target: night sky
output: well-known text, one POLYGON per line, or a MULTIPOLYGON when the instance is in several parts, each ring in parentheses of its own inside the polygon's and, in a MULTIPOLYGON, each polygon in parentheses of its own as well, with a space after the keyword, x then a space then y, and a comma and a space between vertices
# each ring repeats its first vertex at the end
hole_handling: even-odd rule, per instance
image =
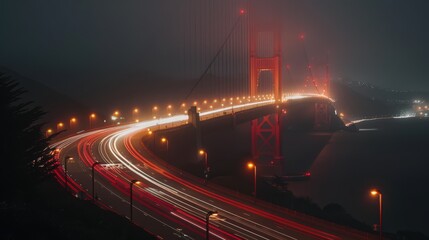
MULTIPOLYGON (((0 65, 13 70, 24 76, 41 82, 60 92, 77 97, 86 101, 92 101, 101 84, 119 83, 130 74, 138 77, 149 73, 168 77, 169 81, 181 81, 181 64, 177 64, 180 45, 184 41, 179 19, 183 17, 193 0, 184 0, 86 1, 28 1, 2 0, 0 4, 0 65)), ((284 56, 291 65, 295 77, 299 78, 305 73, 305 64, 302 60, 303 52, 297 37, 301 33, 305 33, 307 51, 312 64, 319 65, 330 64, 332 78, 341 78, 372 83, 382 87, 404 90, 429 90, 429 72, 427 68, 429 52, 429 1, 423 0, 402 1, 396 0, 304 0, 288 1, 274 1, 283 21, 283 40, 284 56)), ((232 1, 239 5, 247 1, 232 1)), ((263 1, 268 5, 269 1, 263 1)))

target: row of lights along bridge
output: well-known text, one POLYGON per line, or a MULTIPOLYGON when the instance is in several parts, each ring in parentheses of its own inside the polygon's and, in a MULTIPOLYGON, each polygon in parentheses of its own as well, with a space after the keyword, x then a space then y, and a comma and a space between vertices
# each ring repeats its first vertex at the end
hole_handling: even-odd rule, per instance
MULTIPOLYGON (((247 103, 273 99, 273 95, 257 95, 259 96, 236 97, 208 100, 204 100, 200 102, 196 101, 188 103, 183 103, 178 106, 174 106, 170 104, 162 108, 156 105, 152 107, 150 111, 147 111, 145 115, 137 107, 132 109, 129 122, 138 122, 144 119, 157 119, 171 116, 175 114, 187 114, 187 110, 189 106, 197 106, 197 111, 208 111, 232 106, 247 103)), ((111 115, 109 120, 98 121, 99 115, 96 113, 90 113, 86 120, 80 120, 76 117, 70 117, 68 121, 61 121, 56 124, 55 128, 48 127, 45 132, 46 138, 54 133, 67 129, 74 130, 82 130, 78 123, 83 122, 88 122, 89 129, 102 126, 101 122, 105 125, 112 124, 119 124, 125 120, 124 116, 122 115, 120 111, 116 110, 111 115)))

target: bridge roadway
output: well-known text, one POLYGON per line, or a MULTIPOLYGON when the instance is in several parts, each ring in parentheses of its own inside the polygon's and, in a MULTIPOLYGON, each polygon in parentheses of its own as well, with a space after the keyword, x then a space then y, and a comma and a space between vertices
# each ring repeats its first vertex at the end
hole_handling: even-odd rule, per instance
MULTIPOLYGON (((99 165, 95 167, 95 188, 97 203, 100 207, 107 208, 123 216, 129 216, 129 182, 134 179, 140 180, 142 184, 135 184, 133 188, 134 207, 133 212, 133 222, 163 239, 205 239, 205 214, 210 210, 218 210, 219 216, 210 219, 210 239, 375 239, 375 236, 342 227, 259 201, 247 196, 241 196, 222 188, 210 184, 206 185, 199 179, 181 172, 151 154, 142 144, 141 137, 149 132, 145 129, 157 127, 164 128, 186 123, 186 116, 176 116, 170 118, 120 126, 97 130, 70 137, 55 144, 60 150, 59 158, 63 160, 65 156, 70 156, 74 159, 68 162, 68 172, 70 180, 70 189, 74 191, 83 191, 90 199, 91 191, 91 165, 97 161, 103 164, 121 164, 119 165, 99 165)), ((201 115, 207 119, 216 116, 232 113, 232 109, 223 109, 201 115)), ((266 101, 250 107, 274 105, 273 101, 266 101)), ((235 112, 249 108, 249 106, 235 106, 235 112)))

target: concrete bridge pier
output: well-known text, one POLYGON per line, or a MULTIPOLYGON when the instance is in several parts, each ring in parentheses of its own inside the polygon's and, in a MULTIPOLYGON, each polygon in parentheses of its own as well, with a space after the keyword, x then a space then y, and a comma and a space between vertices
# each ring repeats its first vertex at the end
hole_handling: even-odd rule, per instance
POLYGON ((196 136, 195 137, 196 141, 197 157, 198 160, 199 156, 198 151, 203 148, 202 144, 201 125, 199 113, 197 111, 197 107, 195 106, 191 106, 189 110, 187 111, 188 115, 188 123, 192 125, 195 129, 196 136))

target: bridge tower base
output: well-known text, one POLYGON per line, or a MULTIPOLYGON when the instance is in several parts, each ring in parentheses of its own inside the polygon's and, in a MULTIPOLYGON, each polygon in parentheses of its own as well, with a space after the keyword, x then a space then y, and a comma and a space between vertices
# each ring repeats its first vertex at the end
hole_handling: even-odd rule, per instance
POLYGON ((201 148, 202 150, 202 139, 200 123, 200 117, 198 112, 196 106, 191 106, 189 110, 187 111, 188 115, 188 123, 194 126, 196 134, 196 148, 198 152, 201 148))

